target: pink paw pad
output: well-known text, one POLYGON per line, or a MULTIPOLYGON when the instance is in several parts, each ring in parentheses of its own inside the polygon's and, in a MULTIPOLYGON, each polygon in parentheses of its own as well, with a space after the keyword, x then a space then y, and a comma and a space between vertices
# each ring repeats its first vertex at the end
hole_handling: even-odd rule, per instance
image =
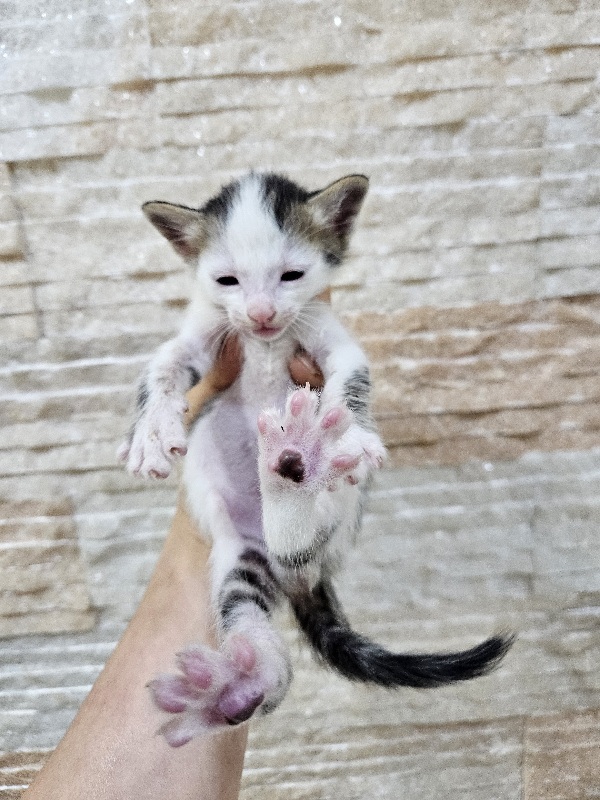
POLYGON ((335 488, 338 478, 344 478, 353 483, 350 473, 356 468, 362 458, 360 449, 350 447, 341 440, 352 424, 352 415, 345 406, 335 406, 322 413, 318 407, 318 395, 305 388, 294 391, 288 399, 285 411, 281 414, 273 411, 261 414, 258 421, 262 459, 269 473, 299 484, 335 488))
POLYGON ((226 644, 223 652, 213 650, 203 645, 193 646, 187 649, 178 656, 178 665, 182 674, 172 675, 162 675, 150 682, 149 687, 156 705, 162 710, 174 716, 159 729, 169 744, 175 747, 185 744, 197 735, 246 721, 264 701, 267 689, 258 667, 256 650, 245 637, 233 635, 226 644))

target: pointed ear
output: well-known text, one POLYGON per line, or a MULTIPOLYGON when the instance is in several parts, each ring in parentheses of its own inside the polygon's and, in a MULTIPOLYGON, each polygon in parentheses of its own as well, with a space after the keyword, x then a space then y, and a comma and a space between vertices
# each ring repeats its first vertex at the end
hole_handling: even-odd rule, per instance
POLYGON ((161 201, 154 201, 143 204, 142 209, 148 219, 186 261, 193 261, 197 258, 205 243, 207 236, 207 228, 205 215, 201 211, 161 201))
POLYGON ((345 247, 357 215, 361 207, 368 188, 369 181, 367 177, 362 175, 348 175, 334 182, 310 197, 307 203, 314 211, 317 222, 330 229, 341 238, 343 247, 345 247))

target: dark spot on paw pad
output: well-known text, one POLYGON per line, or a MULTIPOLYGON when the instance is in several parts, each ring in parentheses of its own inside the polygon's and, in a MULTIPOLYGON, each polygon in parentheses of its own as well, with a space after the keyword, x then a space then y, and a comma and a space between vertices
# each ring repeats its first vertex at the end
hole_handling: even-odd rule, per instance
POLYGON ((264 699, 264 695, 260 694, 253 702, 243 709, 234 717, 227 717, 226 720, 229 725, 237 725, 247 721, 251 717, 258 706, 260 706, 264 699))
POLYGON ((284 450, 279 457, 277 471, 283 478, 288 478, 297 483, 301 483, 304 478, 304 467, 301 456, 298 452, 290 450, 284 450))

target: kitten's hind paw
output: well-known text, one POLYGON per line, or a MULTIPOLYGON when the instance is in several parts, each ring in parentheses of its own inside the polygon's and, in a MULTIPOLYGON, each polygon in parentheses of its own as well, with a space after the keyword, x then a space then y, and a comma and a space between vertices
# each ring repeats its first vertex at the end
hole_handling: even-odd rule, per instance
POLYGON ((159 676, 148 684, 155 702, 162 711, 175 715, 159 729, 171 746, 177 747, 187 743, 195 736, 242 723, 250 718, 275 688, 267 677, 268 671, 261 667, 256 649, 247 638, 239 634, 233 634, 225 644, 223 652, 213 650, 203 645, 189 647, 177 657, 181 674, 159 676))

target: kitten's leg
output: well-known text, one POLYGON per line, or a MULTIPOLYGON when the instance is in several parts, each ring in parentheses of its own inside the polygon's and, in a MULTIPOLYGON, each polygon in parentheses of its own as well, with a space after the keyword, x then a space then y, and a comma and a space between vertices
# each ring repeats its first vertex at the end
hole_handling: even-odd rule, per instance
POLYGON ((217 651, 205 645, 192 645, 177 657, 181 674, 160 676, 150 684, 157 706, 173 715, 160 729, 172 746, 182 745, 198 734, 212 732, 246 721, 258 710, 265 714, 275 708, 284 697, 291 679, 291 666, 286 647, 271 623, 270 616, 280 594, 280 587, 261 542, 244 542, 240 537, 216 537, 211 557, 214 602, 219 630, 219 647, 217 651))
POLYGON ((378 454, 379 441, 375 434, 355 425, 352 413, 343 404, 320 409, 317 395, 306 388, 291 393, 284 413, 266 412, 259 416, 259 468, 263 506, 263 522, 265 538, 270 552, 285 566, 302 565, 312 560, 337 530, 355 527, 353 520, 359 512, 361 490, 377 462, 365 452, 365 436, 373 437, 372 449, 378 454))
POLYGON ((300 342, 306 351, 314 357, 321 367, 325 381, 320 397, 320 407, 326 409, 340 405, 345 406, 352 414, 353 431, 352 437, 355 442, 360 442, 362 448, 364 467, 380 467, 385 455, 385 450, 376 431, 370 409, 369 397, 371 388, 367 358, 361 347, 335 317, 328 306, 316 304, 313 310, 312 329, 300 342), (313 331, 319 331, 319 339, 315 342, 313 331))
POLYGON ((185 455, 187 448, 183 419, 187 406, 184 394, 199 378, 209 365, 209 355, 203 351, 201 339, 180 336, 164 344, 150 363, 138 390, 137 407, 137 416, 128 439, 119 449, 118 457, 127 463, 127 468, 131 473, 145 477, 165 478, 169 475, 173 458, 185 455))

